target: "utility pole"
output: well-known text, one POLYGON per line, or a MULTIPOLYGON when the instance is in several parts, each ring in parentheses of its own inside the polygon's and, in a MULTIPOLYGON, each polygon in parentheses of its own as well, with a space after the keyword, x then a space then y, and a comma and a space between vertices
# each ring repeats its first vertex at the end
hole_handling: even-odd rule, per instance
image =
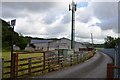
MULTIPOLYGON (((118 42, 118 59, 117 57, 118 61, 118 66, 120 66, 120 42, 118 42)), ((118 78, 120 78, 120 69, 118 69, 118 78)))
POLYGON ((69 4, 69 11, 72 11, 72 23, 71 27, 72 25, 71 32, 71 49, 74 50, 74 46, 75 36, 75 16, 76 6, 77 6, 73 0, 72 0, 72 4, 69 4))
MULTIPOLYGON (((116 43, 115 49, 114 60, 115 58, 114 62, 114 66, 118 66, 118 43, 116 43)), ((115 69, 114 72, 114 78, 118 78, 118 69, 115 69)))
POLYGON ((91 36, 92 48, 94 48, 93 43, 93 34, 91 32, 91 36))

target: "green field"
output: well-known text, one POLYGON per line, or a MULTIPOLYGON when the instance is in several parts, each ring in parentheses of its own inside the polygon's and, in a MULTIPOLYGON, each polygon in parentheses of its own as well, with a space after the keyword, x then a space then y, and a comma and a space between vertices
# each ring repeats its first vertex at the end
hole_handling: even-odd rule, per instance
MULTIPOLYGON (((17 55, 20 57, 18 57, 19 59, 23 58, 36 57, 42 57, 42 59, 43 59, 42 55, 43 57, 43 53, 30 53, 28 54, 21 54, 17 55)), ((11 55, 10 54, 12 53, 8 52, 4 52, 3 51, 2 56, 6 62, 6 60, 10 60, 11 59, 11 55)), ((91 57, 91 55, 86 54, 83 56, 84 57, 80 59, 80 62, 83 62, 91 57)), ((28 65, 23 65, 25 66, 19 66, 18 69, 19 70, 28 68, 28 65)), ((44 66, 32 69, 32 71, 41 70, 44 68, 42 67, 44 66)), ((28 63, 28 60, 24 60, 26 61, 19 61, 18 64, 23 64, 28 63)), ((43 63, 44 62, 39 62, 41 63, 33 64, 32 67, 36 66, 43 65, 43 63)), ((28 73, 28 72, 26 69, 25 71, 19 72, 18 71, 18 75, 25 74, 23 73, 28 73)), ((4 73, 9 72, 10 72, 10 68, 5 69, 7 68, 2 69, 4 70, 4 73)), ((40 72, 36 73, 35 73, 30 76, 35 76, 43 74, 40 72)), ((6 78, 10 77, 10 74, 7 74, 3 75, 4 78, 6 78)), ((34 60, 35 59, 31 60, 31 62, 35 62, 40 61, 40 59, 36 59, 34 60)), ((5 63, 4 61, 4 68, 6 66, 10 66, 10 61, 9 63, 5 63)), ((74 63, 76 64, 77 62, 77 60, 76 57, 72 63, 74 66, 73 62, 74 63)), ((64 64, 63 62, 64 67, 67 67, 65 62, 64 64)), ((46 70, 43 72, 48 73, 48 69, 46 72, 46 70)), ((71 63, 68 63, 68 67, 70 64, 71 63)), ((46 67, 48 67, 47 65, 46 67)))
MULTIPOLYGON (((39 57, 43 55, 43 53, 33 53, 29 54, 20 54, 18 55, 20 60, 21 57, 22 58, 37 57, 39 57)), ((11 52, 2 52, 2 58, 4 58, 4 60, 10 60, 11 58, 11 52)))
MULTIPOLYGON (((31 53, 27 54, 18 54, 18 58, 20 59, 32 57, 39 57, 43 56, 43 53, 31 53)), ((2 58, 5 60, 3 61, 11 60, 11 52, 2 52, 2 58)), ((6 68, 8 69, 5 68, 2 70, 5 72, 3 73, 8 72, 10 71, 10 68, 6 68)), ((24 61, 19 61, 19 64, 23 64, 29 62, 26 60, 24 61)), ((22 66, 17 69, 24 69, 28 67, 28 65, 24 66, 22 66)), ((10 66, 10 62, 8 63, 2 63, 4 64, 4 68, 6 66, 10 66)), ((6 74, 8 75, 3 75, 5 79, 6 78, 10 77, 10 74, 6 74)), ((24 71, 18 74, 18 75, 22 74, 27 72, 28 71, 24 71)), ((33 64, 35 65, 31 65, 34 66, 41 65, 39 64, 33 64)), ((31 60, 34 61, 39 61, 37 60, 31 60)), ((34 69, 37 70, 37 69, 38 68, 34 69)), ((40 67, 39 69, 41 69, 40 67)))

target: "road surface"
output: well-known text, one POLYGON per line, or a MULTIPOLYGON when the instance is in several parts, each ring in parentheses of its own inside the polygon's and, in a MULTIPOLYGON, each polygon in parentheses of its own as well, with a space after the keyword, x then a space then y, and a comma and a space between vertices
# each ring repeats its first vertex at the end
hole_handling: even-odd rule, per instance
POLYGON ((68 68, 61 69, 57 71, 51 72, 45 75, 37 77, 38 78, 106 78, 107 64, 107 63, 111 63, 112 61, 112 59, 107 55, 101 52, 97 52, 95 55, 95 56, 88 60, 83 63, 76 65, 73 66, 68 68))

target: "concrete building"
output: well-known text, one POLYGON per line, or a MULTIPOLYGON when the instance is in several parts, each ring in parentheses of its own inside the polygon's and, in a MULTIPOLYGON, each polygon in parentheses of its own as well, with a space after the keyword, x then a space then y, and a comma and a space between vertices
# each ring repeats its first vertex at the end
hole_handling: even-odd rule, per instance
POLYGON ((62 49, 70 49, 70 40, 65 38, 61 38, 61 39, 54 41, 49 42, 49 50, 62 49))
POLYGON ((32 47, 30 46, 26 46, 28 47, 25 47, 25 51, 34 51, 36 50, 32 47))
MULTIPOLYGON (((36 50, 46 51, 50 50, 63 49, 67 49, 68 50, 69 48, 69 51, 71 47, 71 43, 70 39, 64 38, 60 38, 62 39, 54 40, 36 40, 32 39, 30 43, 30 44, 34 44, 36 46, 35 49, 36 50)), ((81 49, 79 48, 86 48, 86 46, 79 42, 75 42, 75 49, 73 50, 78 51, 81 49)))
POLYGON ((34 44, 35 48, 35 50, 46 51, 47 51, 49 47, 48 47, 50 42, 54 40, 38 40, 32 39, 30 43, 30 44, 34 44))
POLYGON ((13 45, 13 50, 15 51, 19 51, 20 49, 20 47, 15 45, 13 45))

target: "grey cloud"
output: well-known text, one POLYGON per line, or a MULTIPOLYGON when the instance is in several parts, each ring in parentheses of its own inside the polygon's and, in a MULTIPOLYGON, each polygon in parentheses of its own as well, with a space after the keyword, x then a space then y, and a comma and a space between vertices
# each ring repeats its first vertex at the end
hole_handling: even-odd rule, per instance
POLYGON ((48 24, 52 24, 55 20, 59 19, 59 14, 60 15, 61 15, 65 14, 63 20, 62 18, 61 23, 65 24, 66 23, 70 22, 70 16, 67 11, 67 15, 65 10, 58 7, 58 8, 56 7, 58 3, 59 2, 3 2, 2 5, 2 17, 5 18, 12 18, 25 17, 29 17, 28 13, 33 13, 33 14, 37 13, 37 14, 41 13, 47 15, 42 18, 43 23, 48 24), (57 16, 58 18, 56 18, 57 16))
POLYGON ((60 19, 61 20, 60 23, 62 24, 66 24, 70 22, 70 14, 66 11, 63 9, 61 12, 61 9, 54 9, 54 8, 48 12, 43 15, 46 15, 42 18, 42 22, 46 24, 51 24, 55 22, 56 20, 60 19), (62 17, 63 15, 63 19, 62 17))
POLYGON ((17 17, 26 16, 27 14, 26 15, 22 14, 20 14, 18 13, 24 10, 27 10, 25 11, 36 13, 36 12, 39 13, 47 11, 52 8, 55 8, 53 7, 57 4, 54 2, 3 2, 2 5, 2 17, 8 18, 11 17, 17 17))
POLYGON ((102 22, 100 24, 96 24, 101 27, 102 31, 103 30, 113 29, 114 32, 118 32, 117 28, 118 30, 118 3, 116 2, 94 2, 92 6, 93 7, 94 15, 95 16, 102 22))
POLYGON ((92 13, 88 11, 88 10, 87 8, 85 12, 75 12, 77 13, 76 16, 77 16, 76 19, 77 20, 81 22, 86 23, 91 19, 92 13))
POLYGON ((67 15, 67 13, 63 16, 63 20, 62 18, 61 23, 66 24, 70 22, 71 21, 70 18, 70 14, 68 13, 67 15))
POLYGON ((42 19, 42 22, 45 24, 50 24, 54 23, 57 19, 56 17, 59 15, 53 12, 55 11, 50 11, 44 14, 45 15, 42 19), (51 13, 52 13, 52 14, 51 15, 51 13))
MULTIPOLYGON (((118 3, 118 34, 120 34, 120 14, 119 16, 120 12, 120 0, 118 3)), ((120 35, 118 35, 119 36, 120 38, 120 35)))
POLYGON ((114 32, 118 32, 118 19, 116 18, 117 19, 112 19, 112 21, 110 20, 106 20, 108 21, 103 20, 103 22, 101 21, 102 22, 97 24, 97 25, 102 27, 100 28, 103 30, 113 29, 114 32))
MULTIPOLYGON (((63 26, 58 26, 54 28, 49 27, 45 29, 47 30, 44 30, 48 33, 43 33, 35 32, 35 28, 34 30, 30 30, 26 31, 21 29, 21 31, 19 32, 21 32, 25 35, 34 35, 38 36, 39 34, 39 38, 42 34, 43 35, 50 38, 52 37, 56 38, 60 36, 64 36, 61 34, 64 34, 66 30, 67 29, 63 26)), ((27 29, 26 28, 26 30, 27 30, 27 29)))
POLYGON ((52 35, 56 35, 56 36, 63 33, 67 31, 67 30, 66 26, 62 25, 58 25, 54 28, 49 28, 51 27, 47 28, 47 30, 48 34, 52 35))
POLYGON ((76 20, 80 21, 81 22, 85 23, 89 22, 89 21, 93 15, 92 8, 94 8, 89 6, 85 8, 83 9, 85 10, 81 10, 79 7, 78 10, 76 12, 76 20))
POLYGON ((119 3, 116 2, 94 2, 93 5, 94 15, 98 17, 96 18, 103 19, 110 19, 112 17, 117 16, 118 8, 117 4, 119 3))
POLYGON ((89 35, 82 33, 81 34, 79 33, 75 35, 75 37, 82 38, 87 39, 85 38, 90 38, 90 35, 89 35))
POLYGON ((75 19, 84 23, 86 23, 90 20, 90 16, 87 16, 83 18, 79 17, 77 19, 75 19))

